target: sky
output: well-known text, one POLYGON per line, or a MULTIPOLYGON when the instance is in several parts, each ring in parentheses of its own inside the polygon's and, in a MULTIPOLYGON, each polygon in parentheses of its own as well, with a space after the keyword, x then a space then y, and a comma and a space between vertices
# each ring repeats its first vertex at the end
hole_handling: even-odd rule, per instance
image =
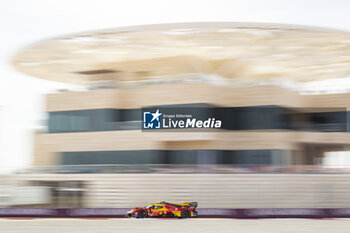
POLYGON ((0 115, 0 173, 29 166, 32 164, 33 147, 33 131, 43 124, 44 114, 44 94, 66 86, 63 84, 34 78, 14 70, 11 64, 11 59, 14 53, 25 46, 44 39, 60 35, 90 30, 133 25, 184 22, 232 21, 241 22, 262 22, 296 24, 326 27, 350 31, 350 0, 335 0, 329 1, 315 0, 178 0, 56 0, 0 0, 0 115))

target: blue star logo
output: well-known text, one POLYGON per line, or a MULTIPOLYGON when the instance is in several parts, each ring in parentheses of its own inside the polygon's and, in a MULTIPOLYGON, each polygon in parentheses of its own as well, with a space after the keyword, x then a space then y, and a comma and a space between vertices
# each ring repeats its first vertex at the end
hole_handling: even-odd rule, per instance
POLYGON ((156 112, 143 112, 143 128, 146 129, 157 129, 161 128, 160 118, 162 114, 162 113, 159 112, 159 110, 158 108, 156 112))

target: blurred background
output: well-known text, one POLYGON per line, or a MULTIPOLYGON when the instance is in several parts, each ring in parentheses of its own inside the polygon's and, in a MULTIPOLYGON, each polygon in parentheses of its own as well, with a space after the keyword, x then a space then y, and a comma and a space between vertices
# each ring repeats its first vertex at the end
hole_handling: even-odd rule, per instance
POLYGON ((350 24, 348 18, 349 1, 184 1, 169 2, 161 1, 15 1, 2 1, 0 12, 3 34, 1 38, 0 119, 0 207, 55 207, 128 208, 166 200, 175 202, 198 201, 201 208, 334 208, 349 207, 350 149, 349 119, 350 95, 350 24), (158 106, 198 109, 200 116, 214 115, 223 122, 221 129, 211 130, 142 131, 141 108, 158 106))

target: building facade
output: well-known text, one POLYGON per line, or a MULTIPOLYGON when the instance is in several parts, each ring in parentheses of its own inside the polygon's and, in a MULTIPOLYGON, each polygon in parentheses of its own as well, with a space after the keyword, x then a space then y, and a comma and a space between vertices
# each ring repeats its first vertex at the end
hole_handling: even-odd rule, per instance
POLYGON ((130 89, 105 89, 76 92, 55 93, 47 95, 48 128, 46 132, 37 133, 35 139, 35 165, 41 166, 58 165, 107 165, 130 164, 160 164, 171 165, 188 164, 192 165, 209 164, 220 164, 243 165, 250 164, 301 165, 311 165, 318 164, 324 153, 330 151, 346 150, 350 139, 347 120, 350 94, 301 95, 297 92, 279 86, 265 85, 261 86, 239 87, 218 86, 206 83, 169 84, 147 86, 130 89), (151 106, 176 106, 201 108, 215 112, 218 118, 223 119, 222 128, 209 131, 147 131, 141 130, 142 122, 141 108, 151 106))

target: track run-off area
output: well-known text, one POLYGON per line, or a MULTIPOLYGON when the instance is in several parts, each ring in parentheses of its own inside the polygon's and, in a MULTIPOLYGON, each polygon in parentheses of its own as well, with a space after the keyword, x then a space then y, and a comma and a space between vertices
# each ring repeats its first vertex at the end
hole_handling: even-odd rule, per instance
POLYGON ((25 232, 26 233, 89 233, 107 233, 111 232, 115 233, 119 232, 124 233, 128 232, 132 233, 176 232, 189 232, 194 233, 198 232, 205 233, 233 232, 238 233, 272 233, 276 232, 291 233, 299 232, 316 233, 327 233, 331 232, 342 233, 350 233, 350 219, 263 219, 223 219, 217 218, 169 219, 135 219, 121 218, 99 219, 57 218, 38 218, 32 219, 4 218, 0 218, 0 232, 9 233, 25 232))

